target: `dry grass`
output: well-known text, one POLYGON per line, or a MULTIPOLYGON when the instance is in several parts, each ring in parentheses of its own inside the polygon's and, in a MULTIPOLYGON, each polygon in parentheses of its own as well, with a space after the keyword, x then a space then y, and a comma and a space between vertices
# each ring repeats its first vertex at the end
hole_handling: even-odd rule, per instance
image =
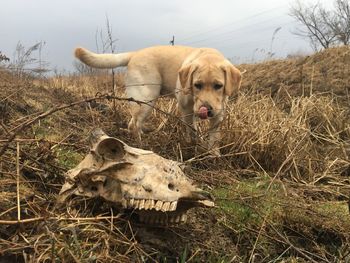
MULTIPOLYGON (((197 154, 193 145, 189 145, 183 137, 184 127, 173 99, 161 99, 149 123, 157 130, 145 136, 141 146, 126 131, 129 116, 126 102, 106 99, 75 103, 111 90, 109 79, 102 75, 87 77, 58 77, 47 80, 17 79, 5 72, 0 73, 0 103, 1 113, 0 148, 8 146, 1 157, 0 170, 0 260, 12 262, 185 262, 344 262, 350 261, 350 224, 347 200, 350 192, 350 136, 349 101, 346 93, 349 88, 345 78, 349 68, 348 47, 326 51, 307 58, 282 61, 273 61, 255 65, 241 65, 247 69, 243 93, 228 104, 228 116, 223 125, 222 157, 218 158, 197 154), (131 145, 152 150, 168 158, 186 161, 188 175, 217 198, 217 208, 210 210, 191 210, 189 223, 175 227, 149 227, 139 224, 133 215, 124 214, 101 200, 83 200, 77 197, 64 207, 56 206, 56 198, 63 181, 63 173, 77 164, 87 150, 86 139, 93 127, 101 127, 110 135, 118 137, 131 145), (321 74, 325 61, 331 66, 327 68, 327 77, 321 74), (68 104, 63 110, 57 110, 61 104, 68 104), (11 143, 6 141, 13 136, 11 143)), ((117 84, 122 87, 122 75, 118 75, 117 84)), ((119 87, 116 96, 124 96, 119 87)))
POLYGON ((273 60, 258 64, 240 65, 240 68, 247 70, 243 84, 244 90, 256 91, 263 94, 270 95, 279 102, 285 102, 285 97, 296 96, 309 96, 313 94, 324 94, 334 98, 336 102, 348 105, 350 98, 350 68, 349 64, 350 58, 350 46, 342 46, 344 47, 332 48, 315 54, 311 56, 299 57, 287 60, 273 60))

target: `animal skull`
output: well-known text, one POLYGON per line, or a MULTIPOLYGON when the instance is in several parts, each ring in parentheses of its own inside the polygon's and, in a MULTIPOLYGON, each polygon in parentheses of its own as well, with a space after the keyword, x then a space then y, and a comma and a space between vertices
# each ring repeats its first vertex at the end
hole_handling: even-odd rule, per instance
POLYGON ((64 202, 70 195, 79 195, 89 197, 95 197, 99 196, 120 206, 125 209, 131 209, 138 213, 141 222, 152 224, 163 224, 184 222, 186 218, 185 212, 189 209, 196 206, 209 207, 214 206, 213 199, 210 194, 194 186, 191 181, 187 178, 180 167, 180 163, 166 159, 158 155, 153 152, 131 147, 120 140, 106 135, 102 130, 98 129, 91 134, 90 141, 91 147, 90 152, 80 164, 66 173, 66 181, 61 190, 59 201, 64 202))

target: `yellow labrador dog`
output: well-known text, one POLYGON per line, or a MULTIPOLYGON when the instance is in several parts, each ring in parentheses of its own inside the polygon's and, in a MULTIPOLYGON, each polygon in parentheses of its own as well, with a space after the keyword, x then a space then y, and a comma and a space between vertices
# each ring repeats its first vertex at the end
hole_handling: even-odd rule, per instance
POLYGON ((197 48, 182 46, 155 46, 132 52, 113 54, 97 54, 80 47, 75 50, 75 56, 84 63, 94 68, 111 68, 127 66, 127 72, 125 83, 127 96, 139 101, 147 102, 151 107, 145 104, 139 105, 133 102, 132 109, 132 118, 129 124, 129 131, 142 135, 144 121, 150 114, 157 98, 161 95, 172 95, 176 96, 184 121, 195 129, 194 124, 194 117, 210 120, 210 133, 208 146, 215 154, 219 154, 218 150, 213 148, 215 143, 221 138, 217 128, 223 119, 227 98, 239 90, 241 82, 241 72, 235 67, 216 49, 208 48, 197 48))

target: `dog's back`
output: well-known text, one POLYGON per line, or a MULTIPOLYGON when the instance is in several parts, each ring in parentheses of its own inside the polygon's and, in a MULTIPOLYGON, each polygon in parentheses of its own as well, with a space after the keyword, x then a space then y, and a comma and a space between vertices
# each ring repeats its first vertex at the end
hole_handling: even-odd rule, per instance
POLYGON ((145 48, 137 51, 114 54, 98 54, 81 47, 75 48, 75 57, 82 61, 84 63, 92 67, 97 68, 112 68, 124 66, 128 65, 131 59, 135 60, 134 63, 139 63, 143 61, 147 62, 148 64, 153 62, 160 69, 168 66, 170 60, 172 64, 181 64, 188 55, 195 50, 195 48, 183 46, 155 46, 153 47, 145 48), (175 63, 178 61, 180 63, 175 63))
POLYGON ((176 84, 177 77, 177 73, 186 58, 197 49, 192 47, 180 46, 154 46, 131 52, 112 54, 97 54, 80 47, 75 49, 75 55, 79 60, 88 65, 95 68, 113 68, 117 67, 128 66, 128 71, 131 73, 127 74, 133 78, 129 81, 133 84, 135 76, 143 75, 146 82, 148 78, 156 79, 154 74, 159 74, 160 81, 163 88, 162 92, 166 93, 172 91, 176 84), (146 71, 144 72, 138 72, 140 71, 146 71))

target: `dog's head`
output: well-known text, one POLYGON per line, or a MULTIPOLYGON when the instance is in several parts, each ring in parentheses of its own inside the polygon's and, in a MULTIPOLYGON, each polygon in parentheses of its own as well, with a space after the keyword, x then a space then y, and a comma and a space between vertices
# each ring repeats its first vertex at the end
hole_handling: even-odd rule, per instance
POLYGON ((196 60, 182 67, 179 71, 179 78, 184 94, 192 94, 194 101, 194 111, 196 115, 202 119, 206 119, 212 117, 214 117, 222 112, 224 105, 225 99, 238 91, 241 83, 241 72, 227 60, 207 57, 208 58, 196 60))

